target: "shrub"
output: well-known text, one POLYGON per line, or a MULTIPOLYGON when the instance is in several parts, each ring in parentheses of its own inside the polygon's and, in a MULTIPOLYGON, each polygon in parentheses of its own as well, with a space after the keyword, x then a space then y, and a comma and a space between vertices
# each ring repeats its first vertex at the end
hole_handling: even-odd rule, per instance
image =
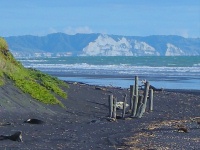
POLYGON ((4 38, 0 37, 0 50, 3 51, 8 51, 8 46, 6 40, 4 38))

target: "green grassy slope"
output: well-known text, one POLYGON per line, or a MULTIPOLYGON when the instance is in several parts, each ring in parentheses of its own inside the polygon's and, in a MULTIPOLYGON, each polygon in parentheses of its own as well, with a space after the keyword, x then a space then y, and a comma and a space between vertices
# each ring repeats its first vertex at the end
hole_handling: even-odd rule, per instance
POLYGON ((59 87, 63 86, 67 87, 67 85, 65 82, 61 81, 56 78, 46 74, 34 69, 30 69, 24 68, 22 64, 16 60, 10 52, 9 52, 7 43, 4 39, 0 37, 0 86, 4 84, 6 84, 4 79, 7 78, 12 79, 10 80, 14 81, 15 85, 19 88, 25 93, 29 94, 34 98, 46 104, 58 104, 62 106, 64 105, 55 97, 59 96, 65 98, 67 98, 67 94, 59 87))

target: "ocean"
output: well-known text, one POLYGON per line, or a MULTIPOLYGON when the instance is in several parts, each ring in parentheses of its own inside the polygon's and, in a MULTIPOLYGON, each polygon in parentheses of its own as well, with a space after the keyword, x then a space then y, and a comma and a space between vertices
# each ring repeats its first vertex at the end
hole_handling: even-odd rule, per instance
POLYGON ((93 85, 110 86, 118 87, 127 88, 134 84, 134 80, 135 76, 139 76, 139 81, 143 80, 147 80, 152 85, 157 88, 172 89, 191 89, 200 90, 200 56, 180 56, 176 57, 154 56, 123 56, 107 57, 103 56, 85 57, 74 57, 66 57, 44 58, 17 58, 25 67, 30 68, 34 68, 55 76, 62 80, 69 81, 73 81, 82 82, 93 85))

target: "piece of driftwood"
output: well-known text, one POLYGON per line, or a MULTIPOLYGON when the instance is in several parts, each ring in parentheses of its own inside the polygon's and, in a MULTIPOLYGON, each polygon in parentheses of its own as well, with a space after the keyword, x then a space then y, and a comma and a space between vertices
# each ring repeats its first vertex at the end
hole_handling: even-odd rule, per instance
POLYGON ((122 115, 122 119, 126 118, 125 117, 126 107, 127 100, 126 99, 127 95, 125 93, 124 98, 123 106, 122 115))
POLYGON ((139 95, 138 104, 136 116, 137 117, 139 118, 139 116, 141 112, 143 104, 143 95, 139 95))
POLYGON ((113 109, 113 94, 110 94, 108 99, 109 107, 109 117, 111 118, 112 117, 113 109))
POLYGON ((130 85, 130 110, 132 110, 133 106, 133 100, 134 90, 134 86, 132 85, 130 85))
POLYGON ((153 89, 150 89, 149 98, 149 111, 153 111, 153 89))
POLYGON ((112 118, 116 119, 116 115, 117 103, 117 98, 115 96, 113 99, 113 111, 112 118))
POLYGON ((145 86, 144 97, 143 102, 145 106, 146 107, 142 109, 144 109, 144 113, 146 108, 147 103, 147 99, 149 94, 149 85, 150 85, 148 81, 147 81, 145 86))
POLYGON ((138 76, 135 76, 135 84, 134 93, 134 97, 133 108, 131 114, 132 117, 135 117, 136 116, 138 101, 138 76))
POLYGON ((146 109, 147 101, 149 89, 149 82, 147 82, 146 81, 144 94, 143 103, 140 114, 139 113, 139 118, 141 118, 146 109))

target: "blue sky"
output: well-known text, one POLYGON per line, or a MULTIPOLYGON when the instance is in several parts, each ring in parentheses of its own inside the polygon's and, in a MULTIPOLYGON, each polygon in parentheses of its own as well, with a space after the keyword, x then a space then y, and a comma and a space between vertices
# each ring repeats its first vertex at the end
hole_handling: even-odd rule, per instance
POLYGON ((200 37, 200 0, 0 0, 0 36, 31 35, 36 35, 40 36, 52 33, 61 32, 69 34, 84 33, 99 33, 119 35, 138 36, 161 35, 178 35, 186 37, 200 37))

